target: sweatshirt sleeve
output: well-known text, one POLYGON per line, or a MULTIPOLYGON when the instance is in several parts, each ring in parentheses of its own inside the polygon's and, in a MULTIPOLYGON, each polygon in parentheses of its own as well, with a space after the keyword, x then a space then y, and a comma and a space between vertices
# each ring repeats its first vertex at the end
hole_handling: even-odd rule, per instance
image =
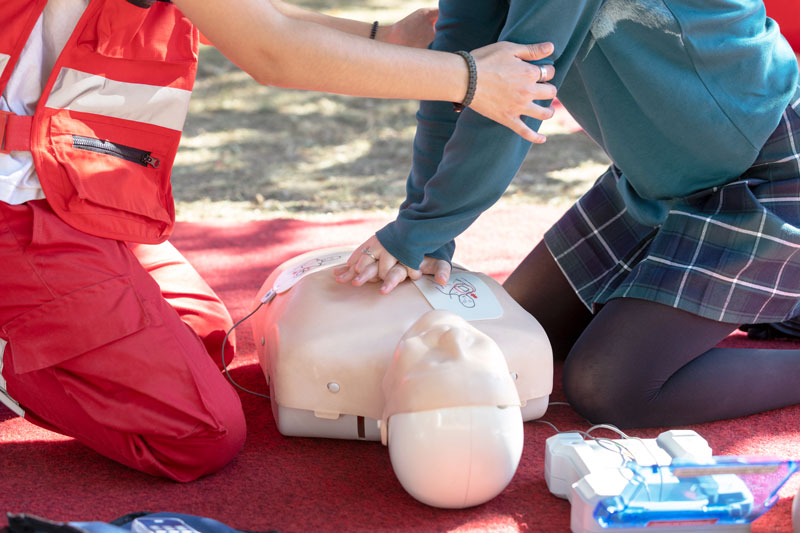
MULTIPOLYGON (((419 110, 411 172, 407 184, 407 196, 396 218, 376 233, 382 245, 403 264, 417 269, 425 255, 452 253, 452 241, 480 215, 500 198, 519 169, 530 147, 529 143, 510 130, 468 109, 458 115, 453 113, 451 103, 423 102, 419 110)), ((475 48, 497 40, 528 44, 548 41, 554 43, 555 51, 551 57, 540 62, 555 65, 556 75, 551 83, 559 87, 585 40, 602 0, 513 0, 508 3, 492 0, 441 0, 436 36, 431 48, 447 51, 475 48), (498 12, 497 5, 507 6, 507 13, 498 12), (497 22, 504 21, 499 32, 497 22)), ((539 129, 540 121, 526 117, 526 123, 534 129, 539 129)))

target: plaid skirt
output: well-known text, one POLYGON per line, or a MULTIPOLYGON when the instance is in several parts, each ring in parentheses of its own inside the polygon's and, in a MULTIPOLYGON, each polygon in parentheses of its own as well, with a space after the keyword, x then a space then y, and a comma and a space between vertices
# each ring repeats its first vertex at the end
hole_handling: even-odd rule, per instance
POLYGON ((545 243, 581 300, 591 310, 613 298, 628 297, 654 301, 718 321, 739 324, 782 322, 800 314, 800 99, 787 108, 778 127, 765 144, 754 164, 738 180, 672 201, 667 217, 660 226, 643 225, 629 214, 616 186, 622 172, 613 165, 595 184, 545 235, 545 243))

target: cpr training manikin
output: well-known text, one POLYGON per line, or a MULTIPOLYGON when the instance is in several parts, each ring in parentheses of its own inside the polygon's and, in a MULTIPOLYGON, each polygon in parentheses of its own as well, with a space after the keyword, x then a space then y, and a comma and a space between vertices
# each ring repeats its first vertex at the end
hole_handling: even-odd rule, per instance
POLYGON ((373 287, 356 288, 336 282, 331 268, 346 261, 353 248, 330 248, 306 253, 282 264, 269 276, 257 295, 256 304, 264 303, 253 316, 253 329, 261 365, 269 384, 273 413, 280 432, 285 435, 383 441, 388 447, 393 469, 402 486, 417 500, 440 508, 465 508, 491 500, 507 486, 516 471, 523 445, 523 422, 543 416, 552 388, 552 350, 542 327, 489 276, 455 267, 446 287, 439 286, 429 276, 402 283, 386 296, 373 287))

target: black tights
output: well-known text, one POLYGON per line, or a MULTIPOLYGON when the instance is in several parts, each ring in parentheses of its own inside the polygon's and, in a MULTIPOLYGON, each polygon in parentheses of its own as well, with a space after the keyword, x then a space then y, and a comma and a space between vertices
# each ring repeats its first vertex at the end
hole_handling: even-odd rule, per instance
POLYGON ((544 245, 540 243, 510 276, 504 285, 507 291, 542 324, 550 339, 556 357, 566 358, 563 374, 563 386, 566 397, 575 410, 593 423, 610 423, 622 428, 684 425, 742 416, 794 404, 800 403, 800 350, 714 348, 738 326, 703 318, 675 308, 649 301, 625 298, 611 300, 593 317, 580 301, 544 245))

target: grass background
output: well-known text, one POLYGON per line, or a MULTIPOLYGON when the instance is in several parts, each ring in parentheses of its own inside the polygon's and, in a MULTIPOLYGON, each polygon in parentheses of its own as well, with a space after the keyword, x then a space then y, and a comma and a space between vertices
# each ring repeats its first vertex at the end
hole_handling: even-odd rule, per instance
MULTIPOLYGON (((178 219, 183 221, 268 219, 278 217, 351 216, 368 211, 394 212, 404 197, 405 180, 409 172, 417 102, 368 99, 260 86, 212 47, 202 47, 196 88, 173 174, 173 185, 178 219)), ((608 165, 608 158, 584 133, 572 131, 556 119, 545 122, 541 131, 549 136, 546 145, 535 146, 501 201, 568 207, 608 165)), ((346 0, 294 0, 297 4, 339 16, 366 21, 378 20, 387 25, 417 8, 436 5, 431 2, 369 0, 363 3, 346 0)))

